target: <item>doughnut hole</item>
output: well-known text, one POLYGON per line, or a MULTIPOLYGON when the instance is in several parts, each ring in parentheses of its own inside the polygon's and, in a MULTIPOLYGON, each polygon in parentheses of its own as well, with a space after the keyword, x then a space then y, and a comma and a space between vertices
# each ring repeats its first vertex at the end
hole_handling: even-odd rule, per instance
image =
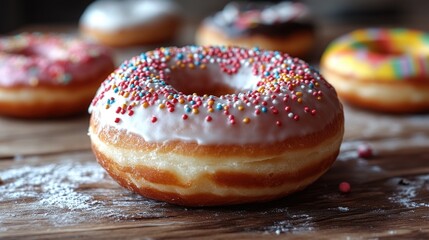
POLYGON ((55 48, 51 48, 53 47, 45 44, 38 44, 33 46, 15 49, 11 51, 3 51, 5 52, 12 55, 18 55, 23 57, 34 58, 38 58, 54 60, 65 59, 67 58, 67 52, 63 50, 65 49, 55 48))
POLYGON ((394 57, 399 57, 410 54, 415 55, 429 55, 429 48, 414 48, 412 43, 405 43, 401 45, 396 44, 392 44, 391 41, 383 39, 378 39, 370 41, 364 41, 360 43, 364 49, 366 48, 370 53, 379 57, 389 58, 394 57))
POLYGON ((223 95, 234 94, 241 92, 245 92, 249 90, 254 89, 257 82, 257 78, 251 74, 250 69, 242 68, 238 74, 228 75, 222 72, 218 65, 213 64, 209 64, 206 69, 194 68, 195 69, 183 68, 177 68, 171 71, 169 79, 167 83, 180 92, 191 95, 195 93, 200 96, 206 95, 210 95, 219 97, 223 95))
POLYGON ((388 42, 390 41, 382 40, 376 40, 372 41, 362 42, 362 45, 367 47, 369 51, 370 52, 377 55, 388 57, 392 57, 399 56, 403 54, 403 50, 401 49, 395 48, 388 42))

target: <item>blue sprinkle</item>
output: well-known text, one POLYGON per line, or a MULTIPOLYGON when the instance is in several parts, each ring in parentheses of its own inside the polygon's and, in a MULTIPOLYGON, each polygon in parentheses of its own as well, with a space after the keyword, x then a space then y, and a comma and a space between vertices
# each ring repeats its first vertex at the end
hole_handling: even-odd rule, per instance
POLYGON ((219 102, 216 107, 217 110, 222 110, 223 108, 223 107, 219 102))
POLYGON ((262 107, 261 110, 262 112, 266 113, 268 111, 266 107, 262 107))

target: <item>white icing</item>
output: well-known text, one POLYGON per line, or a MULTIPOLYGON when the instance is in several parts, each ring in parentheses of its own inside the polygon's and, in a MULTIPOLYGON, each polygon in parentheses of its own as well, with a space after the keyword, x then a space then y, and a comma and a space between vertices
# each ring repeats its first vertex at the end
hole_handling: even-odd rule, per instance
POLYGON ((276 4, 265 9, 261 13, 261 22, 265 24, 272 24, 277 21, 278 22, 285 22, 291 20, 300 19, 305 18, 309 16, 309 10, 304 5, 300 3, 286 2, 283 2, 276 4))
POLYGON ((262 9, 258 9, 258 5, 255 5, 255 7, 248 10, 244 10, 240 9, 241 4, 235 2, 231 2, 225 6, 223 10, 217 13, 214 17, 213 21, 220 25, 224 25, 233 24, 243 13, 252 11, 254 12, 259 11, 258 14, 252 14, 252 20, 253 22, 265 24, 269 25, 277 22, 298 21, 305 21, 309 19, 310 14, 309 10, 305 5, 301 3, 287 2, 283 2, 275 4, 271 4, 261 8, 262 9))
MULTIPOLYGON (((284 89, 276 95, 279 99, 272 100, 269 95, 261 96, 261 100, 267 101, 267 108, 276 107, 279 111, 279 115, 269 112, 256 115, 255 110, 264 107, 260 104, 245 104, 241 101, 232 101, 233 97, 227 95, 218 97, 212 96, 215 104, 230 105, 229 112, 236 118, 236 124, 230 124, 228 117, 220 109, 210 113, 205 106, 199 108, 199 114, 188 113, 185 108, 191 104, 187 103, 176 105, 174 112, 169 112, 166 108, 161 109, 157 106, 168 101, 165 95, 160 95, 154 105, 147 108, 139 106, 134 108, 134 113, 131 117, 127 114, 119 114, 115 111, 124 104, 130 105, 130 100, 115 93, 112 89, 105 91, 103 86, 99 89, 97 96, 104 96, 90 107, 90 111, 102 126, 109 126, 125 130, 139 135, 149 142, 165 142, 175 140, 194 142, 201 144, 244 144, 269 143, 283 141, 291 137, 299 137, 323 130, 342 110, 334 90, 327 85, 324 80, 318 79, 319 85, 316 91, 323 91, 323 100, 318 102, 312 94, 312 90, 306 87, 296 86, 297 91, 305 90, 302 99, 302 103, 290 100, 286 102, 280 100, 287 94, 291 95, 291 91, 284 89), (305 113, 303 109, 305 106, 318 111, 314 116, 309 113, 305 113), (106 109, 106 101, 112 98, 116 100, 106 109), (241 121, 246 117, 250 119, 250 123, 246 124, 241 121), (185 120, 181 119, 183 114, 187 114, 189 118, 185 120), (287 112, 283 109, 287 106, 291 108, 291 112, 287 112), (277 120, 282 122, 281 128, 275 124, 277 120), (158 119, 154 124, 151 120, 154 115, 158 119), (294 115, 299 115, 299 121, 293 120, 294 115), (114 119, 120 117, 120 123, 114 123, 114 119), (242 110, 238 110, 238 105, 246 106, 242 110), (206 121, 206 116, 211 116, 211 122, 206 121)), ((236 94, 239 98, 248 91, 257 89, 256 83, 261 80, 261 76, 254 75, 251 70, 252 65, 243 64, 237 74, 230 75, 222 74, 216 60, 214 64, 210 62, 205 70, 185 68, 171 71, 178 71, 185 76, 182 82, 208 84, 215 82, 220 82, 241 92, 236 94), (203 75, 208 73, 213 79, 202 83, 203 75)), ((105 88, 114 83, 118 87, 123 80, 123 76, 132 73, 131 67, 123 74, 115 74, 111 82, 105 82, 105 88)), ((145 84, 156 89, 160 88, 159 84, 146 82, 145 84)), ((171 59, 167 64, 171 65, 175 62, 171 59)))
POLYGON ((92 3, 85 11, 81 17, 80 24, 91 28, 109 31, 114 31, 123 28, 138 26, 144 24, 150 24, 166 16, 176 16, 179 10, 178 6, 173 1, 163 0, 126 0, 122 1, 112 0, 99 0, 92 3))

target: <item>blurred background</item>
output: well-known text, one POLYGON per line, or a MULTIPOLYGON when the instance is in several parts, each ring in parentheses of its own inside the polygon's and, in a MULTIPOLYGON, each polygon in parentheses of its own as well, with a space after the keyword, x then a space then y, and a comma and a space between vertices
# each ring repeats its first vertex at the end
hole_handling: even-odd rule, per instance
MULTIPOLYGON (((335 0, 303 0, 302 2, 308 5, 315 20, 317 33, 320 40, 316 53, 320 54, 329 42, 336 37, 359 27, 374 26, 378 27, 382 26, 416 28, 425 31, 429 31, 429 19, 428 15, 429 1, 425 0, 355 0, 351 1, 335 0)), ((7 35, 29 30, 34 31, 48 29, 58 29, 72 31, 77 29, 79 19, 84 10, 93 0, 72 0, 67 1, 49 0, 0 0, 0 35, 7 35)), ((195 27, 200 23, 203 18, 223 8, 228 1, 224 0, 210 1, 182 0, 175 0, 183 8, 187 28, 178 44, 192 44, 195 27)))

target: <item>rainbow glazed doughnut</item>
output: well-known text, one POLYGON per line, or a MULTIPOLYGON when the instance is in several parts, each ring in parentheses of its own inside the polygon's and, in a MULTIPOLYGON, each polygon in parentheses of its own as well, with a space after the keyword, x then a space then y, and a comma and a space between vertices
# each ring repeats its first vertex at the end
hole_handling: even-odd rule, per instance
POLYGON ((282 51, 296 57, 307 57, 315 42, 315 33, 314 26, 310 18, 310 13, 307 7, 301 3, 288 2, 274 3, 263 2, 259 3, 237 2, 233 2, 226 5, 224 9, 213 16, 206 18, 199 27, 196 34, 196 43, 200 45, 226 45, 248 47, 260 47, 261 49, 282 51))
POLYGON ((321 61, 321 71, 326 78, 337 90, 340 97, 353 105, 373 110, 395 113, 420 112, 429 110, 429 34, 414 30, 404 29, 374 28, 370 29, 360 29, 343 36, 331 43, 323 55, 321 61))
POLYGON ((144 53, 124 62, 100 87, 90 107, 91 116, 89 132, 93 150, 98 161, 120 185, 147 197, 181 205, 194 206, 225 205, 263 201, 279 198, 304 188, 326 172, 337 157, 343 134, 343 111, 334 89, 314 70, 303 61, 278 52, 229 47, 202 47, 191 46, 180 48, 162 48, 144 53))
POLYGON ((114 63, 108 51, 103 47, 93 44, 86 43, 74 38, 50 34, 23 34, 0 38, 0 115, 27 118, 42 118, 68 116, 85 111, 100 84, 114 69, 114 63))
POLYGON ((99 0, 92 3, 84 12, 80 19, 80 31, 83 36, 94 40, 102 44, 115 47, 123 47, 144 44, 151 44, 171 40, 175 37, 178 32, 182 19, 178 5, 174 1, 166 0, 99 0))

